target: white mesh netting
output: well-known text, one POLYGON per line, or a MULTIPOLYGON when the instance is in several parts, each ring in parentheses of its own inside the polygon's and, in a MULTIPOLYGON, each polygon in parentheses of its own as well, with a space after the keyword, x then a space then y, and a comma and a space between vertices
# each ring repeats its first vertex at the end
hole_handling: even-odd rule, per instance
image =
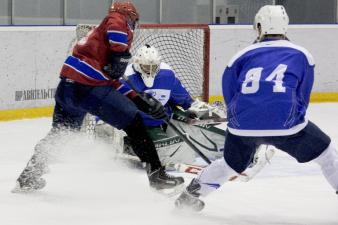
MULTIPOLYGON (((168 63, 174 70, 177 76, 185 86, 193 97, 200 97, 204 96, 203 86, 204 81, 205 41, 205 28, 186 27, 178 26, 167 28, 163 27, 149 28, 140 28, 135 31, 131 52, 133 54, 140 47, 145 44, 152 45, 158 49, 164 62, 168 63)), ((78 40, 85 36, 95 25, 81 24, 76 27, 76 34, 78 40)))

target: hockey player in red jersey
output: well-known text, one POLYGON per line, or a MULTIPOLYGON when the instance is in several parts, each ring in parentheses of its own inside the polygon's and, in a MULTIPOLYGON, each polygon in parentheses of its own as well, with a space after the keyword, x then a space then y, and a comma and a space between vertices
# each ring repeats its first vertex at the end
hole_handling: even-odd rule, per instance
POLYGON ((61 77, 68 78, 82 84, 94 86, 100 86, 112 84, 117 88, 119 87, 120 83, 115 79, 120 77, 120 73, 125 70, 131 56, 129 52, 133 38, 133 31, 137 25, 139 17, 138 13, 135 8, 131 3, 123 3, 115 2, 110 9, 109 13, 97 27, 93 29, 75 45, 71 56, 68 57, 65 62, 61 72, 61 77))
POLYGON ((70 131, 78 131, 87 112, 97 116, 107 123, 119 129, 123 129, 133 140, 133 148, 139 159, 147 164, 147 172, 150 184, 155 189, 174 189, 184 183, 183 177, 174 177, 167 174, 162 166, 153 143, 147 134, 139 109, 155 118, 162 119, 166 117, 165 111, 161 103, 152 101, 132 91, 122 94, 117 90, 123 86, 118 80, 123 75, 131 57, 129 52, 133 39, 133 32, 139 20, 139 15, 134 5, 129 2, 113 2, 108 14, 96 28, 92 30, 74 46, 73 53, 65 61, 60 74, 60 79, 55 96, 55 104, 53 116, 52 130, 35 147, 34 154, 17 180, 17 185, 13 191, 29 191, 43 188, 47 182, 41 177, 45 172, 50 158, 50 148, 55 146, 62 138, 68 135, 70 131))

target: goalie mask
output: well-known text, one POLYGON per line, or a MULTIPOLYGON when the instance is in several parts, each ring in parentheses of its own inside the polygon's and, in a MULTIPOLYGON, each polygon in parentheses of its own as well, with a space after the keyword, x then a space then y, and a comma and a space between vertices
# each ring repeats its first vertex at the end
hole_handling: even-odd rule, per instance
POLYGON ((280 5, 267 5, 260 8, 255 17, 254 22, 254 28, 258 33, 259 39, 260 39, 265 35, 271 34, 278 35, 286 35, 289 22, 289 18, 286 12, 284 7, 280 5))
POLYGON ((137 11, 135 6, 130 2, 116 2, 114 0, 110 8, 110 12, 116 12, 124 15, 127 16, 128 20, 128 24, 131 30, 135 30, 137 27, 139 19, 139 14, 137 11))
POLYGON ((138 72, 139 72, 144 83, 146 87, 152 87, 154 83, 155 76, 156 76, 159 70, 160 65, 160 61, 161 59, 158 52, 156 48, 147 44, 146 45, 138 49, 134 57, 133 61, 134 65, 134 69, 138 72))

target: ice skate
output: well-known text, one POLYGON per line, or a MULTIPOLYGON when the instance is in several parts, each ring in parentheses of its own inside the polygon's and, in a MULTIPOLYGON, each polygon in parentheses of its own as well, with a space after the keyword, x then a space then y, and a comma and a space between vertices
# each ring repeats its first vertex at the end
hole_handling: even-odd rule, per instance
POLYGON ((177 177, 169 175, 165 170, 164 167, 162 167, 156 170, 151 170, 149 165, 147 165, 147 172, 149 180, 150 186, 156 190, 164 194, 171 196, 176 194, 182 191, 183 187, 184 181, 183 177, 177 177))
POLYGON ((33 156, 17 180, 15 188, 11 191, 14 193, 21 192, 29 192, 41 189, 45 187, 46 183, 46 182, 41 176, 46 173, 50 171, 49 170, 46 164, 42 162, 38 161, 36 156, 33 156))
POLYGON ((17 180, 16 185, 12 191, 12 193, 23 193, 32 192, 44 188, 46 184, 46 181, 42 178, 27 178, 20 176, 17 180))
POLYGON ((199 191, 201 187, 199 183, 194 178, 191 182, 176 200, 175 203, 176 208, 183 210, 199 212, 200 211, 204 208, 205 204, 202 200, 199 199, 199 195, 201 195, 197 192, 199 191))

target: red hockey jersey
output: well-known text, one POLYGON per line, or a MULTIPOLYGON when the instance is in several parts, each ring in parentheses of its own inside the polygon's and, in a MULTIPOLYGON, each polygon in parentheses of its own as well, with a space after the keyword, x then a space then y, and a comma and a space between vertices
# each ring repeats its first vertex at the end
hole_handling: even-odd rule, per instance
POLYGON ((64 78, 67 78, 86 85, 96 86, 107 85, 113 85, 117 90, 121 85, 119 81, 110 79, 103 71, 103 67, 108 64, 108 56, 117 52, 123 52, 130 49, 133 36, 133 32, 129 26, 124 15, 114 12, 110 12, 103 20, 100 25, 93 29, 83 38, 79 41, 77 43, 74 47, 72 55, 67 58, 62 68, 60 76, 64 78))

